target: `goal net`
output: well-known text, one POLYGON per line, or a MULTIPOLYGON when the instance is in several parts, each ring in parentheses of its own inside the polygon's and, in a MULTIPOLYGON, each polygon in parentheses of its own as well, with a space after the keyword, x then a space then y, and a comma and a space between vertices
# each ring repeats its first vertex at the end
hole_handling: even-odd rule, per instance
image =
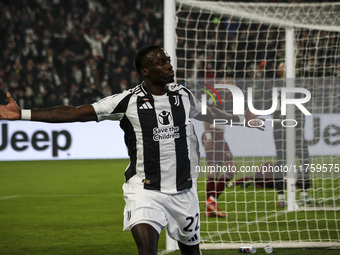
POLYGON ((265 131, 242 127, 242 122, 236 126, 219 119, 214 125, 194 121, 196 131, 200 139, 201 163, 197 168, 200 173, 198 188, 201 211, 201 236, 203 249, 232 248, 247 244, 259 247, 269 244, 274 247, 322 247, 339 246, 340 236, 340 40, 340 3, 310 3, 306 4, 248 3, 176 0, 176 81, 189 87, 204 104, 233 113, 235 94, 229 85, 237 87, 244 96, 245 109, 250 106, 264 114, 265 131), (286 115, 282 103, 286 97, 293 100, 307 99, 298 107, 288 104, 286 115), (286 93, 291 87, 300 88, 297 93, 286 93), (307 110, 311 115, 304 114, 303 109, 307 110), (308 101, 308 92, 312 95, 308 101))

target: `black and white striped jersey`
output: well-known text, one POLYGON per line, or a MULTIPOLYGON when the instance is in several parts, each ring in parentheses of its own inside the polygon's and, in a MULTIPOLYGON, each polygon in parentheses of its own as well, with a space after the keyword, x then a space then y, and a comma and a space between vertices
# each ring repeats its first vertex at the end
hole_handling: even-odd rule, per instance
POLYGON ((99 121, 110 119, 119 119, 121 127, 125 134, 125 142, 127 146, 130 159, 130 163, 125 172, 125 178, 129 183, 138 185, 150 190, 157 190, 166 193, 174 193, 191 187, 193 181, 196 177, 193 168, 193 160, 198 164, 197 139, 196 135, 190 122, 190 118, 197 116, 201 111, 201 104, 188 89, 181 85, 167 85, 167 90, 166 94, 158 96, 147 93, 142 83, 134 88, 112 96, 107 97, 93 104, 96 113, 99 121))

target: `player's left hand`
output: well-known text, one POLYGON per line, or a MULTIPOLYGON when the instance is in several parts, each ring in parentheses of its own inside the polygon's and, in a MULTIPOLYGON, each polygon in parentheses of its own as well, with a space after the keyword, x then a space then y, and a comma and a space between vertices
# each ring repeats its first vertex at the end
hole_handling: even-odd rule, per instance
POLYGON ((245 117, 246 117, 246 123, 245 123, 247 127, 256 128, 262 131, 266 130, 265 129, 265 127, 264 123, 265 119, 263 118, 258 118, 258 116, 254 114, 248 109, 247 109, 245 117))

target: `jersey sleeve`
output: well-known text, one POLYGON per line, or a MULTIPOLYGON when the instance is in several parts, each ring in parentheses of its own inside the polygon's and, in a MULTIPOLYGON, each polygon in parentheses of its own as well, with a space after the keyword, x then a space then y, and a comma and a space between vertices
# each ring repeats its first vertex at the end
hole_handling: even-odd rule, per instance
POLYGON ((128 92, 122 92, 124 93, 117 94, 110 96, 104 98, 92 104, 97 115, 98 119, 98 121, 109 120, 120 120, 123 116, 125 112, 119 106, 124 99, 128 96, 128 92))
POLYGON ((190 90, 190 95, 189 93, 190 98, 190 102, 191 104, 189 116, 191 118, 193 118, 200 114, 202 110, 202 105, 200 101, 195 97, 191 91, 190 90))

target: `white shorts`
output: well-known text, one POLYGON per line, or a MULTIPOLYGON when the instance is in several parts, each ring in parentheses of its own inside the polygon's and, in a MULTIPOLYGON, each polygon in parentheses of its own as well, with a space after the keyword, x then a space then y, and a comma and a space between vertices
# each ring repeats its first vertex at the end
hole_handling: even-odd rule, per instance
POLYGON ((169 235, 173 239, 187 245, 197 245, 200 241, 200 232, 199 205, 195 183, 192 188, 176 194, 167 194, 156 191, 134 188, 126 182, 123 186, 124 198, 126 203, 124 211, 124 231, 130 230, 134 226, 141 223, 146 223, 154 227, 159 233, 166 227, 169 235))

